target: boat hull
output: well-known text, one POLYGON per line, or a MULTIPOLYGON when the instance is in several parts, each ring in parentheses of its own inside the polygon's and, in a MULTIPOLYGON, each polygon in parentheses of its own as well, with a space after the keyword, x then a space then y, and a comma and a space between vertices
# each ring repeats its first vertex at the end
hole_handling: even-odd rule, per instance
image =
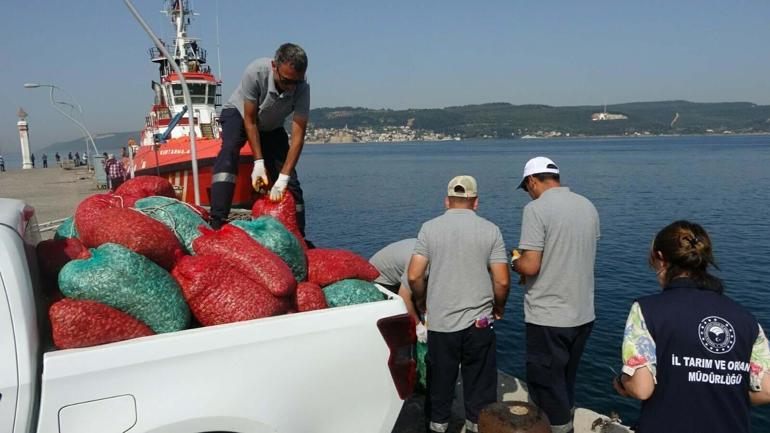
MULTIPOLYGON (((170 140, 159 146, 141 146, 134 157, 135 174, 139 176, 144 175, 156 175, 167 179, 175 188, 180 199, 189 203, 195 203, 189 137, 170 140)), ((201 205, 210 206, 212 176, 214 163, 221 146, 221 139, 197 139, 196 144, 196 153, 198 164, 198 175, 201 205)), ((250 178, 253 162, 250 146, 244 146, 241 150, 235 191, 232 206, 242 208, 250 208, 258 196, 252 187, 250 178)))

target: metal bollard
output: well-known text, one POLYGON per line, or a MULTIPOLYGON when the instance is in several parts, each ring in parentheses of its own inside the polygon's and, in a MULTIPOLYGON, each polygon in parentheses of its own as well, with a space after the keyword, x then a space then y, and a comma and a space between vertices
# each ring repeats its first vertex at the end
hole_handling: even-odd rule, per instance
POLYGON ((514 401, 510 402, 499 402, 488 405, 480 413, 478 423, 479 429, 479 433, 551 433, 550 424, 546 414, 535 405, 521 401, 514 401))

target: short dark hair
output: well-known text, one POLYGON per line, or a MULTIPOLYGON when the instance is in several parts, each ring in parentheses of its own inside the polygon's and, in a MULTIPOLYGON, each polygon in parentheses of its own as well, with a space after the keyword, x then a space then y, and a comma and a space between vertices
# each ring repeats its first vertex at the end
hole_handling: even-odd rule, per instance
POLYGON ((537 173, 532 175, 540 181, 543 182, 547 180, 552 180, 558 182, 560 182, 560 175, 557 173, 551 173, 548 172, 544 173, 537 173))
POLYGON ((291 43, 284 43, 276 51, 274 60, 277 65, 288 64, 298 72, 303 73, 307 70, 308 62, 306 52, 298 45, 291 43))
MULTIPOLYGON (((537 173, 529 175, 538 179, 541 183, 549 179, 560 183, 560 175, 557 173, 551 173, 547 172, 545 173, 537 173)), ((520 188, 526 192, 528 191, 527 182, 527 178, 524 178, 520 184, 520 188)))

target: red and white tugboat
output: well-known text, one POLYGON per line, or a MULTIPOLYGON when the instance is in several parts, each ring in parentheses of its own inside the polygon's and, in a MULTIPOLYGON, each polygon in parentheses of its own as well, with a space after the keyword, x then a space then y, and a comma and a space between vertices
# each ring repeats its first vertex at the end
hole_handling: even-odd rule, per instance
MULTIPOLYGON (((157 175, 168 179, 181 193, 181 199, 189 203, 194 203, 194 198, 189 137, 189 128, 193 127, 196 138, 196 149, 198 165, 201 205, 209 205, 213 165, 221 145, 217 108, 221 106, 221 82, 212 73, 206 62, 206 51, 198 46, 198 40, 188 35, 187 28, 193 15, 187 0, 165 1, 166 7, 164 13, 168 15, 175 29, 175 40, 165 47, 173 58, 167 59, 158 48, 154 47, 149 50, 151 61, 159 66, 159 82, 153 81, 154 102, 146 118, 139 145, 134 157, 135 175, 157 175), (172 61, 178 65, 188 85, 193 106, 184 113, 185 107, 180 78, 170 65, 172 61)), ((233 207, 250 207, 254 200, 254 193, 250 179, 252 160, 250 146, 243 146, 241 153, 242 167, 239 171, 233 202, 233 207)))

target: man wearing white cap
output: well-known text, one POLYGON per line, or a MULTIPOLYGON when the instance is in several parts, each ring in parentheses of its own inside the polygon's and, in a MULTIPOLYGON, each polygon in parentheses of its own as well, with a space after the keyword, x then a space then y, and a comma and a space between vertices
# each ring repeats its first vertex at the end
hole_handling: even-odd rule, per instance
POLYGON ((519 258, 515 251, 510 267, 525 278, 526 284, 524 303, 527 354, 526 361, 527 379, 531 398, 547 413, 553 433, 567 433, 573 431, 574 391, 577 367, 594 322, 594 269, 596 244, 600 234, 598 213, 590 201, 560 185, 559 167, 550 159, 540 156, 526 162, 520 186, 533 200, 524 207, 519 248, 522 254, 519 258))
POLYGON ((470 176, 457 176, 449 182, 445 201, 446 213, 422 224, 407 272, 409 283, 419 309, 429 312, 426 322, 428 330, 426 418, 429 432, 447 432, 458 369, 461 366, 466 420, 466 432, 478 432, 478 413, 485 406, 496 401, 497 388, 496 343, 493 323, 502 317, 509 289, 509 273, 504 243, 499 227, 474 213, 478 206, 477 182, 470 176), (426 282, 425 275, 430 265, 430 278, 426 282))

